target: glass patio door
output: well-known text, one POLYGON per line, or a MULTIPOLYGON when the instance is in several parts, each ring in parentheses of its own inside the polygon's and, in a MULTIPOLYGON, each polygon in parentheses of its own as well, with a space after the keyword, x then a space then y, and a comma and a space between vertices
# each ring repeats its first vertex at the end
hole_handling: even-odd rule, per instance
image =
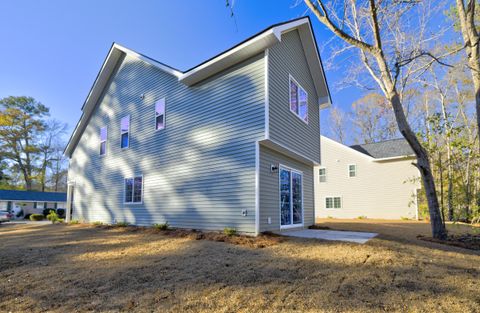
POLYGON ((286 228, 294 226, 301 226, 303 223, 303 184, 303 178, 302 173, 288 168, 280 167, 280 212, 281 228, 286 228))

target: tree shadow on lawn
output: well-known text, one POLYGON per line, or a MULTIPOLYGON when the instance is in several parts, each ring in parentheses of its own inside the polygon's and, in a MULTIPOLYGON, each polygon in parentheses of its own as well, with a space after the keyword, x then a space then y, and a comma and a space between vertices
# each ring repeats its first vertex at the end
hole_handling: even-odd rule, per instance
MULTIPOLYGON (((313 240, 291 239, 278 245, 262 249, 254 249, 217 242, 165 237, 160 234, 150 234, 71 226, 50 226, 40 234, 31 234, 31 240, 20 239, 19 255, 26 258, 33 251, 42 251, 31 255, 29 262, 13 265, 4 264, 5 256, 18 254, 11 245, 1 252, 0 287, 0 310, 41 311, 47 310, 56 312, 75 311, 210 311, 228 309, 232 311, 315 311, 326 310, 353 311, 404 310, 412 307, 432 311, 448 307, 451 311, 474 310, 480 300, 475 283, 479 278, 479 270, 473 262, 479 260, 468 256, 458 257, 459 265, 451 258, 443 258, 431 263, 433 255, 426 249, 415 247, 397 250, 395 243, 378 241, 372 245, 361 245, 313 240), (38 262, 39 257, 45 264, 38 262)), ((7 240, 19 240, 12 234, 3 237, 7 240)))

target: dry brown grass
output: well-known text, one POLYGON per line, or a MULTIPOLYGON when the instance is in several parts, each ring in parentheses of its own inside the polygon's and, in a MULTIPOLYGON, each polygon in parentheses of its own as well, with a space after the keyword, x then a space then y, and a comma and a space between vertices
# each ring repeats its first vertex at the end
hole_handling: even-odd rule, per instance
MULTIPOLYGON (((265 312, 293 311, 316 312, 378 312, 382 311, 417 312, 480 312, 480 256, 475 252, 402 237, 398 235, 406 233, 405 228, 398 232, 394 225, 385 225, 381 236, 363 245, 313 240, 290 239, 278 244, 259 249, 207 240, 195 240, 188 237, 173 237, 153 232, 135 231, 117 228, 105 229, 82 225, 1 225, 0 230, 0 312, 82 312, 86 311, 107 312, 129 311, 142 312, 265 312)), ((413 232, 421 232, 420 227, 400 224, 413 232)))

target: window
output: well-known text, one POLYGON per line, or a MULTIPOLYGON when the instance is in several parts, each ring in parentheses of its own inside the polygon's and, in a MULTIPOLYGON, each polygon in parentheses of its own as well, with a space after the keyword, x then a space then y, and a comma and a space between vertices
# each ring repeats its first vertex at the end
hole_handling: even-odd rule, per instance
POLYGON ((350 166, 349 164, 349 177, 356 177, 356 175, 357 169, 355 164, 351 164, 350 166))
POLYGON ((100 155, 105 155, 106 153, 107 135, 107 127, 102 127, 100 130, 100 155))
POLYGON ((165 128, 165 99, 159 99, 155 104, 155 128, 156 130, 160 130, 165 128))
POLYGON ((128 148, 129 146, 129 141, 130 121, 130 116, 126 116, 121 119, 121 148, 128 148))
POLYGON ((338 209, 342 207, 341 204, 341 197, 326 197, 325 200, 326 200, 325 205, 326 209, 338 209))
POLYGON ((290 110, 294 113, 301 119, 308 124, 308 95, 306 91, 290 76, 290 110))
POLYGON ((127 203, 142 203, 142 199, 143 193, 142 194, 143 184, 143 178, 142 176, 139 176, 131 178, 126 178, 125 181, 125 195, 124 202, 127 203))
POLYGON ((322 182, 326 182, 326 168, 320 168, 319 171, 319 181, 322 182))

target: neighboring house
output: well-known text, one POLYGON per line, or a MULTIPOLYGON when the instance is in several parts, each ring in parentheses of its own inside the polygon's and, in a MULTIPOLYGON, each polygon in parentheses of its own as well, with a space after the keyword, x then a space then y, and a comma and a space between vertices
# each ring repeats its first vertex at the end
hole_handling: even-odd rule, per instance
POLYGON ((66 207, 67 194, 60 192, 44 192, 34 191, 12 190, 0 190, 0 210, 6 210, 17 213, 22 212, 21 217, 27 217, 31 214, 35 213, 42 214, 45 209, 52 209, 54 210, 66 207))
POLYGON ((413 151, 404 139, 397 139, 362 145, 346 146, 321 135, 321 166, 316 167, 315 190, 316 217, 353 218, 362 217, 384 219, 417 218, 417 191, 420 187, 420 174, 417 168, 412 164, 416 159, 413 151))
POLYGON ((232 48, 188 70, 183 72, 116 44, 112 47, 82 108, 82 115, 64 152, 70 158, 67 207, 76 219, 112 223, 121 221, 139 225, 167 222, 174 227, 214 230, 233 227, 241 232, 254 233, 297 227, 306 227, 314 223, 314 166, 320 164, 320 108, 330 105, 330 97, 309 18, 302 18, 272 26, 232 48))

